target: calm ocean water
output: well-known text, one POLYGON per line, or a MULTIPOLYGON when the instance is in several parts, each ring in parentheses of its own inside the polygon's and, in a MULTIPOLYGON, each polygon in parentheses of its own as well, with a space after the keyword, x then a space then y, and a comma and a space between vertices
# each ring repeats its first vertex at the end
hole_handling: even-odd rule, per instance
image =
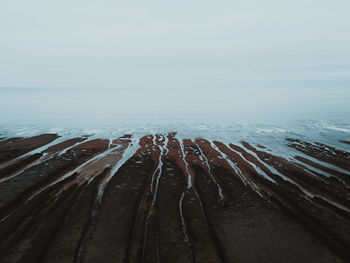
POLYGON ((158 88, 0 88, 0 121, 2 125, 10 125, 11 123, 32 122, 62 121, 106 123, 116 120, 186 120, 210 122, 215 121, 251 121, 298 120, 302 119, 321 120, 329 119, 347 122, 350 118, 350 88, 290 89, 241 89, 237 88, 227 89, 214 88, 209 89, 187 88, 162 89, 158 88))

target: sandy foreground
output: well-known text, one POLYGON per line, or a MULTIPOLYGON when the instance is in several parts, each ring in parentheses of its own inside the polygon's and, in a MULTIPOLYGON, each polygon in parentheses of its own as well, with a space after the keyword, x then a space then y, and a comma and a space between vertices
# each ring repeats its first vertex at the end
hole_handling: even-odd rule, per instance
POLYGON ((350 141, 341 141, 344 148, 340 149, 323 143, 287 138, 284 144, 296 153, 292 156, 276 155, 267 145, 257 145, 244 141, 232 144, 203 138, 193 139, 179 139, 175 133, 150 134, 138 139, 129 134, 113 139, 102 139, 83 136, 66 139, 54 134, 44 134, 32 137, 0 138, 0 262, 210 262, 350 262, 350 141))

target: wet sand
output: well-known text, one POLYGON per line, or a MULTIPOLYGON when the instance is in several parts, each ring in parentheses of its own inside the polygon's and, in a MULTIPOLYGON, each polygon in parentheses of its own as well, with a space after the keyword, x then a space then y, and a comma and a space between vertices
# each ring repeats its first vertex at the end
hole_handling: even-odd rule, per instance
POLYGON ((325 144, 290 138, 286 139, 285 145, 295 150, 297 154, 289 157, 276 155, 265 145, 257 145, 244 141, 234 144, 200 138, 194 140, 177 138, 175 133, 163 134, 150 134, 139 139, 129 135, 112 139, 93 139, 87 136, 66 139, 54 134, 45 134, 29 138, 1 138, 0 146, 0 262, 218 262, 350 262, 350 153, 325 144))

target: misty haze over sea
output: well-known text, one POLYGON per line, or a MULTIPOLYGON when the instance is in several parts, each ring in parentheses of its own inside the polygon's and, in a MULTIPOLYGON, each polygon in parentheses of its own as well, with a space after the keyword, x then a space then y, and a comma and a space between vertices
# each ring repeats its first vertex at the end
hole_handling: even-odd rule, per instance
POLYGON ((335 120, 348 123, 350 113, 350 3, 344 0, 328 1, 256 1, 181 1, 171 3, 157 0, 144 2, 98 1, 69 1, 49 2, 40 0, 22 1, 2 1, 0 6, 0 120, 2 127, 24 123, 62 125, 66 123, 105 126, 117 120, 151 120, 195 122, 252 122, 302 120, 335 120))
POLYGON ((350 90, 342 88, 303 89, 263 88, 258 89, 252 88, 241 89, 231 88, 179 88, 171 89, 153 88, 2 88, 0 100, 0 119, 2 123, 40 121, 50 120, 55 121, 97 122, 105 122, 119 120, 163 120, 206 121, 210 122, 221 121, 246 121, 317 119, 340 119, 349 120, 350 112, 349 102, 350 98, 350 90))

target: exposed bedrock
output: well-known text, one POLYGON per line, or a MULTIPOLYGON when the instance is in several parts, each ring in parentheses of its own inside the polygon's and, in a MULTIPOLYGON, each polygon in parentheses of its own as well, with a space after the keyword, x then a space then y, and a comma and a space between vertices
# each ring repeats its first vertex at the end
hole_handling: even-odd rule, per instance
POLYGON ((322 143, 290 138, 277 150, 270 146, 248 141, 230 143, 217 140, 180 138, 176 133, 163 134, 151 134, 138 138, 128 134, 118 138, 106 139, 83 136, 72 138, 65 138, 55 134, 45 134, 29 138, 0 138, 0 262, 74 262, 125 262, 129 263, 164 262, 325 262, 350 262, 350 152, 322 143))

